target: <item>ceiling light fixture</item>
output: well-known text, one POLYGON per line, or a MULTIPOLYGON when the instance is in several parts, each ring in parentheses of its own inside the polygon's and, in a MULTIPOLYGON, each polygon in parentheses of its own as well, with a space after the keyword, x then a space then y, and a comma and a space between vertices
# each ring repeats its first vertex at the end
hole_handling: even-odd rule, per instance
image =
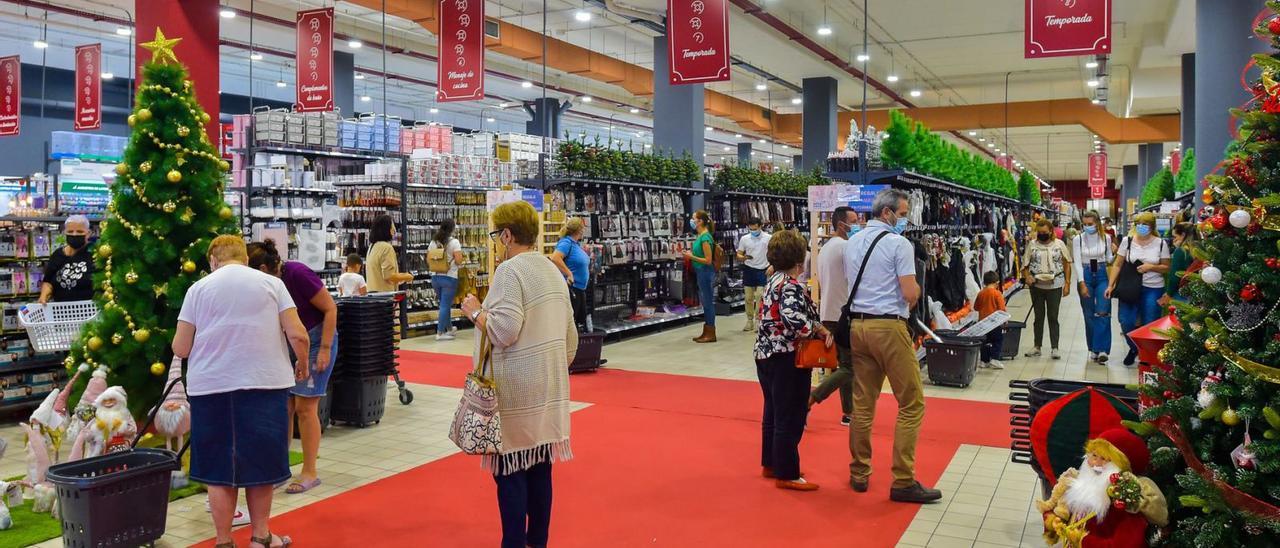
POLYGON ((798 97, 791 99, 791 104, 795 105, 799 105, 803 102, 802 98, 798 97))
POLYGON ((111 80, 114 78, 114 74, 111 72, 102 72, 100 76, 102 80, 111 80))
POLYGON ((728 151, 731 150, 731 147, 727 146, 724 146, 723 149, 724 151, 728 151))
POLYGON ((1089 60, 1085 65, 1085 67, 1091 69, 1096 68, 1100 65, 1099 64, 1096 60, 1089 60))
POLYGON ((741 139, 743 136, 740 134, 736 134, 733 136, 737 139, 741 139))
POLYGON ((986 141, 985 137, 981 137, 977 140, 980 142, 984 142, 986 141))
POLYGON ((115 31, 116 35, 128 37, 132 35, 132 29, 125 27, 117 27, 115 31))
POLYGON ((592 13, 584 9, 580 9, 575 12, 574 17, 578 22, 587 22, 591 21, 592 17, 592 13))
POLYGON ((1091 79, 1086 82, 1087 87, 1098 87, 1100 83, 1097 79, 1091 79))
POLYGON ((764 139, 759 139, 758 142, 760 144, 766 144, 767 141, 764 139))
POLYGON ((767 85, 763 83, 760 83, 756 84, 755 89, 758 91, 763 91, 767 90, 767 85))
POLYGON ((275 85, 277 86, 275 87, 282 88, 287 87, 287 83, 286 82, 282 80, 278 80, 275 85))
POLYGON ((970 136, 976 136, 978 132, 974 131, 969 131, 968 134, 970 136))
POLYGON ((352 49, 360 49, 363 45, 362 41, 355 39, 350 39, 348 42, 348 47, 352 49))
POLYGON ((869 55, 865 53, 861 53, 856 56, 856 60, 860 62, 866 62, 870 59, 869 55))
POLYGON ((37 49, 45 49, 49 47, 49 44, 45 40, 41 39, 37 39, 33 42, 33 46, 37 49))
POLYGON ((900 77, 895 74, 891 74, 887 76, 887 81, 891 83, 898 82, 900 77))
POLYGON ((354 75, 354 79, 358 80, 362 80, 365 79, 365 75, 362 73, 357 73, 354 75))
POLYGON ((919 97, 922 95, 922 91, 918 89, 913 89, 909 91, 909 95, 912 97, 919 97))
POLYGON ((593 99, 591 96, 581 96, 581 101, 585 103, 591 103, 593 99))
POLYGON ((362 95, 359 99, 363 102, 369 102, 373 99, 368 95, 362 95))
POLYGON ((990 148, 994 148, 995 146, 993 142, 989 142, 988 144, 987 142, 987 147, 990 148))
POLYGON ((521 87, 526 89, 531 88, 533 87, 533 83, 529 81, 526 80, 521 83, 521 87))
POLYGON ((255 61, 260 61, 264 58, 263 57, 260 53, 255 52, 251 52, 250 57, 249 55, 250 60, 255 61))
POLYGON ((644 148, 652 148, 652 144, 648 143, 647 142, 644 146, 644 148))
POLYGON ((236 17, 236 12, 232 9, 228 7, 223 7, 219 12, 220 16, 225 19, 232 19, 236 17))
POLYGON ((433 107, 429 109, 429 113, 434 114, 435 114, 439 113, 439 109, 435 107, 433 107))
POLYGON ((833 31, 831 27, 824 24, 817 29, 817 33, 821 36, 827 36, 832 35, 833 31))
POLYGON ((489 118, 486 118, 486 121, 491 123, 494 122, 495 122, 495 118, 491 117, 487 117, 489 118))
POLYGON ((632 114, 636 114, 640 112, 640 109, 633 107, 629 109, 629 112, 632 114))

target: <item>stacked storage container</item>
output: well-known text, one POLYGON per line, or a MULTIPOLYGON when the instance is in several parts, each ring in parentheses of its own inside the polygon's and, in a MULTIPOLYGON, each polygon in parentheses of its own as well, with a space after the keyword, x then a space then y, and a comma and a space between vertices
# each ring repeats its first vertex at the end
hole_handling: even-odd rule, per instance
POLYGON ((396 374, 395 304, 391 298, 374 297, 336 298, 338 309, 338 356, 331 384, 332 403, 331 416, 333 421, 347 423, 362 427, 379 422, 384 414, 388 375, 396 374))

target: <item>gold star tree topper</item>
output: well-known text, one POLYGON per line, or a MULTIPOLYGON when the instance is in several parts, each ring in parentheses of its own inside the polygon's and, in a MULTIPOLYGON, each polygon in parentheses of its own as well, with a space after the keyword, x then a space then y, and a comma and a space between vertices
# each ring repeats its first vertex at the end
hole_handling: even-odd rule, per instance
POLYGON ((153 41, 141 44, 142 47, 147 49, 152 52, 152 61, 168 65, 170 60, 175 64, 179 63, 172 48, 183 39, 179 38, 167 39, 160 28, 157 27, 153 41))

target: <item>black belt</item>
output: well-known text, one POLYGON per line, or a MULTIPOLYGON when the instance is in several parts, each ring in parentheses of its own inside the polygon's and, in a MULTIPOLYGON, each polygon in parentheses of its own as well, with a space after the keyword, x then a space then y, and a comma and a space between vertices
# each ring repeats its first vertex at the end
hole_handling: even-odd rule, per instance
POLYGON ((851 313, 850 318, 854 320, 885 320, 906 321, 906 319, 895 315, 883 315, 859 313, 851 313))

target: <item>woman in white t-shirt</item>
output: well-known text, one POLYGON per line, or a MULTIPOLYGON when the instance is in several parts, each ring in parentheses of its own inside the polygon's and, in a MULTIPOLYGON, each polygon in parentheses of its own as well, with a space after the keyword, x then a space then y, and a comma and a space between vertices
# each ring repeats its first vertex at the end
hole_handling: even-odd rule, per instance
POLYGON ((1100 215, 1091 209, 1082 215, 1083 231, 1074 237, 1072 248, 1078 293, 1085 324, 1086 339, 1090 360, 1102 363, 1108 362, 1112 339, 1110 298, 1105 295, 1109 283, 1108 270, 1113 258, 1113 243, 1111 237, 1100 228, 1100 215))
MULTIPOLYGON (((1119 244, 1109 278, 1109 284, 1106 294, 1107 298, 1115 298, 1119 301, 1118 316, 1123 332, 1127 333, 1162 316, 1159 300, 1165 289, 1165 276, 1171 264, 1171 252, 1169 244, 1155 234, 1156 215, 1146 211, 1137 215, 1133 218, 1134 232, 1119 244), (1139 275, 1141 276, 1141 290, 1129 295, 1123 289, 1139 275), (1122 287, 1122 291, 1117 293, 1117 286, 1122 287)), ((1126 337, 1129 349, 1123 364, 1129 366, 1135 363, 1138 349, 1133 342, 1126 337)))
MULTIPOLYGON (((291 478, 288 455, 288 391, 309 375, 310 338, 298 315, 294 302, 281 279, 249 267, 245 242, 240 235, 222 235, 211 241, 208 257, 211 273, 191 286, 184 299, 172 344, 173 355, 188 359, 186 384, 191 405, 190 478, 207 486, 218 546, 232 544, 231 531, 238 489, 245 488, 248 507, 268 510, 260 513, 251 512, 252 528, 258 534, 269 531, 268 521, 274 485, 291 478), (291 368, 286 340, 298 359, 291 368)), ((262 546, 289 544, 289 538, 267 534, 250 540, 262 546)))
POLYGON ((436 291, 439 303, 439 308, 436 340, 453 340, 456 329, 451 325, 451 312, 458 288, 458 270, 464 259, 460 241, 453 237, 456 225, 454 219, 444 219, 428 247, 428 257, 430 258, 433 250, 443 250, 443 260, 447 262, 447 270, 440 272, 433 271, 431 282, 432 288, 436 291))

